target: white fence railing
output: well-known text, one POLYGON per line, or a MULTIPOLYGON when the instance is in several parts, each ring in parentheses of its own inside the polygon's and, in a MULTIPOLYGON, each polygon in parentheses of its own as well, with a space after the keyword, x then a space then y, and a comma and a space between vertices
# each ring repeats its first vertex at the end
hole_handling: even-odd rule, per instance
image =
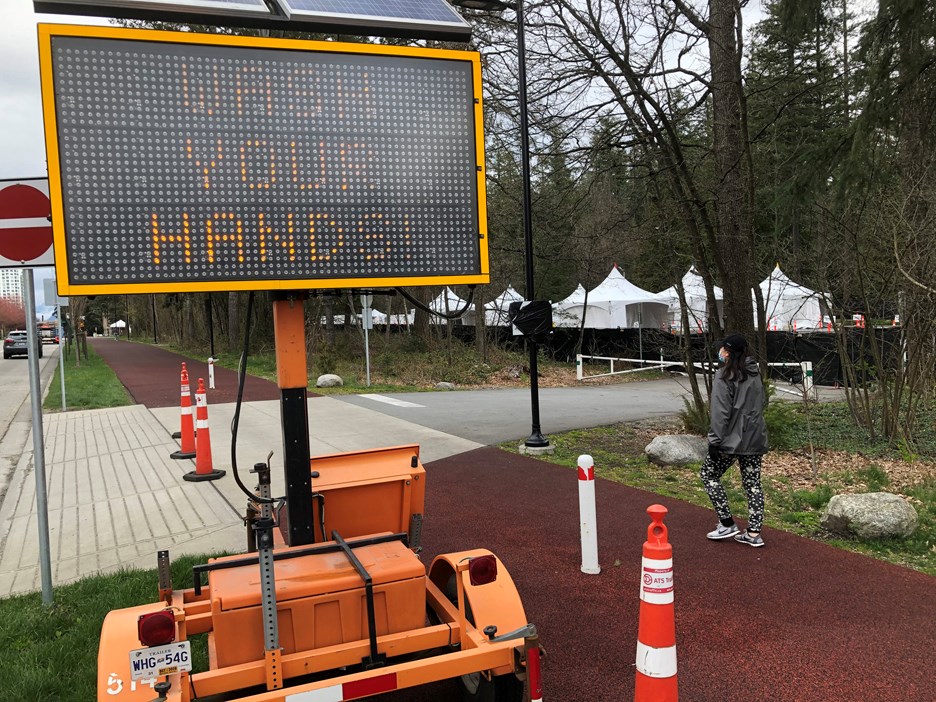
MULTIPOLYGON (((578 381, 657 369, 662 372, 668 368, 685 368, 685 363, 681 361, 665 361, 661 350, 659 359, 648 360, 644 359, 622 358, 576 354, 576 373, 578 381), (606 361, 610 363, 610 368, 609 372, 585 375, 583 362, 586 358, 592 361, 606 361), (638 365, 639 367, 615 370, 615 363, 633 365, 638 365)), ((802 393, 813 391, 813 371, 812 362, 782 362, 768 363, 768 367, 780 367, 799 368, 802 374, 802 393)), ((713 372, 716 368, 713 364, 698 362, 692 364, 697 370, 713 372)), ((777 391, 793 394, 799 394, 801 392, 778 387, 777 391)))

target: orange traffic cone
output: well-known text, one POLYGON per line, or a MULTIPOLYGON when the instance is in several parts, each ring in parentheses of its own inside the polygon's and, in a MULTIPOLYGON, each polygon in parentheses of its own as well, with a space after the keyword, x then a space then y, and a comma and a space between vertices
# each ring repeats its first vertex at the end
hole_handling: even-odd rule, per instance
POLYGON ((672 557, 672 546, 668 543, 667 529, 662 520, 667 511, 662 505, 654 504, 646 510, 653 520, 648 529, 648 537, 643 546, 642 573, 641 584, 634 702, 677 702, 678 698, 674 605, 674 587, 672 557))
POLYGON ((181 408, 180 425, 181 431, 173 434, 172 438, 181 439, 181 448, 169 455, 174 459, 188 459, 195 458, 196 454, 195 432, 192 411, 190 387, 186 365, 183 361, 181 373, 181 408))
POLYGON ((213 469, 207 409, 207 397, 203 379, 199 377, 196 395, 196 471, 184 474, 183 478, 188 481, 198 481, 213 480, 224 476, 226 471, 213 469))

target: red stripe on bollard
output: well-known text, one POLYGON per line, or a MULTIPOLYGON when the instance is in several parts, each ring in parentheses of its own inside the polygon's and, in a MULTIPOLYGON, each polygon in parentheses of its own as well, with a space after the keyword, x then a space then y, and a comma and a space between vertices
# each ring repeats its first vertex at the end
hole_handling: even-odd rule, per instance
POLYGON ((598 559, 597 530, 596 499, 595 491, 596 487, 594 464, 592 456, 585 454, 579 456, 577 463, 578 467, 578 484, 582 561, 580 569, 585 574, 599 574, 601 570, 598 559))

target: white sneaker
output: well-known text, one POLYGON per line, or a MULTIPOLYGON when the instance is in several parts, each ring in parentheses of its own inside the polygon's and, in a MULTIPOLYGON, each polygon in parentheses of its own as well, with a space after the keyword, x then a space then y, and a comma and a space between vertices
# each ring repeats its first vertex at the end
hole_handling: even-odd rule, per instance
POLYGON ((708 533, 707 538, 711 540, 721 540, 730 538, 740 533, 740 532, 736 524, 733 524, 727 527, 719 523, 715 530, 708 533))

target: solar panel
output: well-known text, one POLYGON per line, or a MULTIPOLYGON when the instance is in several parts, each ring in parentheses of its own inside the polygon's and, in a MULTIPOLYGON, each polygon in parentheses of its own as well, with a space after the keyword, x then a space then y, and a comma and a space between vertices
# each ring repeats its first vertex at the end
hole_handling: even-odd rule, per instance
POLYGON ((446 0, 33 0, 35 12, 99 16, 152 21, 208 23, 221 26, 235 26, 359 35, 391 36, 459 41, 470 41, 471 27, 446 0))
MULTIPOLYGON (((158 11, 192 13, 210 13, 221 12, 228 15, 269 17, 272 13, 264 0, 66 0, 53 0, 52 4, 59 6, 75 6, 73 12, 83 8, 96 11, 106 9, 123 17, 124 11, 154 12, 158 11)), ((36 8, 41 11, 42 2, 36 1, 36 8)))
POLYGON ((446 0, 276 0, 290 17, 312 18, 324 21, 333 18, 345 21, 352 19, 376 20, 390 22, 398 22, 402 21, 415 24, 427 23, 460 26, 468 26, 465 21, 446 0))

